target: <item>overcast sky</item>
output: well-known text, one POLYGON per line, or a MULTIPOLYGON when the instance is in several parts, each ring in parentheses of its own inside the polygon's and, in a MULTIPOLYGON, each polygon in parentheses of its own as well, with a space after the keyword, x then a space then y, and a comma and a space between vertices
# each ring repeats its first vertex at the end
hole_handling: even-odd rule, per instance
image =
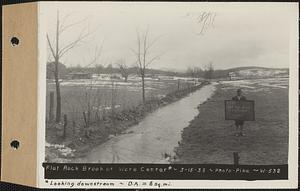
POLYGON ((96 47, 102 47, 102 52, 98 63, 105 65, 115 62, 120 59, 124 59, 129 66, 136 60, 131 49, 136 49, 136 30, 142 34, 148 27, 150 40, 159 37, 150 52, 150 56, 163 55, 149 67, 160 69, 185 70, 190 66, 205 67, 210 61, 218 69, 246 66, 259 66, 264 67, 287 68, 289 60, 289 35, 290 5, 276 3, 265 5, 261 3, 251 4, 245 3, 241 4, 231 3, 119 3, 83 2, 49 3, 43 2, 40 11, 46 18, 47 31, 51 39, 54 39, 56 13, 59 9, 61 20, 66 25, 76 22, 83 21, 64 32, 61 37, 63 46, 77 37, 82 30, 90 31, 90 35, 87 39, 64 56, 61 61, 68 66, 74 66, 78 65, 85 66, 93 57, 96 47), (202 13, 210 13, 201 35, 200 33, 204 23, 198 21, 202 13))

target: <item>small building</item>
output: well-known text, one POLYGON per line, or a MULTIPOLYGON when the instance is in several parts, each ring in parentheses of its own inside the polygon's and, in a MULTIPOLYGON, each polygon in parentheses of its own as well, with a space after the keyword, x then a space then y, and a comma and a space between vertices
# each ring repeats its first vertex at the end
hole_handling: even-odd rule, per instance
POLYGON ((239 79, 235 72, 229 72, 228 75, 230 80, 235 80, 239 79))
POLYGON ((91 79, 92 78, 92 74, 89 73, 79 72, 74 73, 76 72, 72 73, 69 73, 69 79, 91 79))

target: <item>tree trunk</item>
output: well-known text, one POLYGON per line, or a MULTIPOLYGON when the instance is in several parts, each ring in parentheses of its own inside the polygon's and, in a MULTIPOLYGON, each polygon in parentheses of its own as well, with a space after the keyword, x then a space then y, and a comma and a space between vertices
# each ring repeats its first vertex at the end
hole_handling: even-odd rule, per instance
POLYGON ((145 102, 145 85, 144 74, 140 75, 142 76, 142 98, 144 104, 145 102))
POLYGON ((60 122, 61 118, 61 100, 60 87, 58 73, 58 60, 56 60, 55 63, 55 76, 56 92, 56 121, 57 123, 60 122))
POLYGON ((115 103, 115 99, 114 95, 115 97, 114 92, 114 83, 112 80, 111 89, 111 113, 112 119, 114 119, 114 115, 115 103))
POLYGON ((56 121, 57 123, 60 122, 61 118, 61 96, 60 92, 59 75, 58 67, 59 63, 59 30, 59 13, 57 10, 57 17, 56 40, 56 48, 55 65, 55 75, 56 93, 56 102, 57 100, 56 109, 56 121))
POLYGON ((113 80, 112 83, 111 88, 112 86, 111 93, 111 118, 113 126, 114 128, 115 126, 115 104, 116 106, 115 100, 116 96, 115 91, 115 85, 113 80))
POLYGON ((127 82, 128 78, 128 76, 126 74, 124 77, 124 82, 127 82))
POLYGON ((67 138, 66 137, 66 131, 68 130, 66 130, 68 122, 67 117, 66 113, 65 115, 64 113, 64 124, 63 135, 63 139, 67 138))
POLYGON ((89 124, 88 117, 87 117, 85 112, 83 112, 83 114, 85 125, 85 135, 88 139, 89 137, 89 124))
POLYGON ((50 93, 50 101, 49 116, 49 122, 53 122, 54 118, 54 93, 52 90, 50 93))

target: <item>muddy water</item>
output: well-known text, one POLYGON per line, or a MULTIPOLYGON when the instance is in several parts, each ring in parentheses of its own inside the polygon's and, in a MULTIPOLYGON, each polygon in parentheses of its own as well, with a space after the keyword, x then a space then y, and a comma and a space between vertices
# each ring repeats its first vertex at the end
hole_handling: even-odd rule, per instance
POLYGON ((215 89, 214 85, 207 85, 186 97, 176 102, 161 108, 150 114, 142 121, 139 124, 128 129, 124 134, 113 137, 105 143, 93 149, 90 153, 84 160, 84 162, 111 163, 168 163, 168 157, 164 156, 166 152, 169 156, 174 156, 174 149, 178 144, 181 139, 181 133, 184 127, 188 126, 189 122, 198 114, 197 106, 212 95, 215 89))

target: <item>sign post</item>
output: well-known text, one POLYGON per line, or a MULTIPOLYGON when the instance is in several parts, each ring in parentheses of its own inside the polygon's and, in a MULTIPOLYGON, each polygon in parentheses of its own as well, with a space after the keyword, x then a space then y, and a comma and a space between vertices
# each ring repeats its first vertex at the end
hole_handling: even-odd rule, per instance
POLYGON ((255 113, 254 106, 255 104, 253 100, 243 100, 239 101, 231 100, 225 100, 225 120, 235 120, 250 121, 254 121, 255 119, 255 113))
MULTIPOLYGON (((254 108, 255 102, 252 100, 238 100, 240 101, 232 100, 225 100, 225 120, 233 120, 250 121, 254 121, 255 119, 255 112, 254 108)), ((235 152, 233 153, 234 165, 237 166, 239 165, 239 152, 235 152)), ((238 142, 240 142, 240 139, 238 139, 238 142)))

